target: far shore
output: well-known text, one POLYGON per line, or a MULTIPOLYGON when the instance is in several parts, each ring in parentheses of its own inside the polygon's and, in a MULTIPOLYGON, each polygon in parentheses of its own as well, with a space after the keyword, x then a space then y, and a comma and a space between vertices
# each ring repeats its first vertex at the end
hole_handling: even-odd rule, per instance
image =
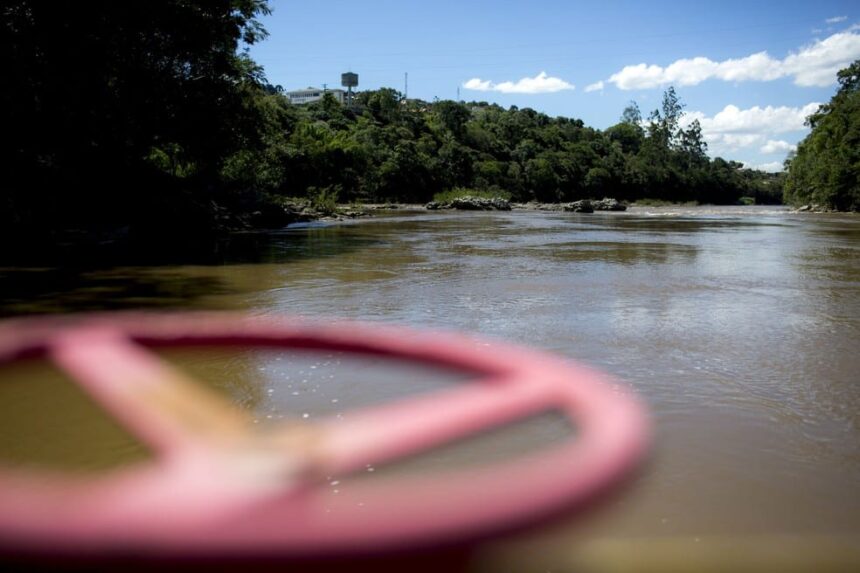
MULTIPOLYGON (((376 212, 407 211, 428 211, 427 204, 421 203, 390 203, 348 203, 338 204, 334 213, 324 214, 319 212, 317 220, 329 221, 351 219, 360 217, 371 216, 376 212)), ((782 204, 766 205, 746 205, 742 204, 730 205, 702 204, 695 202, 674 202, 644 199, 622 203, 629 209, 663 208, 752 207, 769 207, 785 209, 789 212, 824 212, 807 206, 797 207, 782 204)), ((511 210, 522 211, 542 211, 553 212, 562 211, 566 203, 510 202, 511 210)))

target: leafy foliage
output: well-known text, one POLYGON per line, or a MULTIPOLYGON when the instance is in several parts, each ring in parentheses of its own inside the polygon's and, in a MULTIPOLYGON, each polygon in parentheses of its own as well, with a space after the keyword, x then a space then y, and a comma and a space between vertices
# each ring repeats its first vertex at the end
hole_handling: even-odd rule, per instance
POLYGON ((849 67, 838 72, 839 89, 829 103, 819 107, 818 111, 807 118, 807 123, 813 130, 799 145, 795 156, 786 161, 788 174, 785 184, 786 199, 793 204, 814 204, 833 209, 860 211, 860 60, 856 60, 849 67))
POLYGON ((0 119, 4 127, 0 151, 9 167, 5 174, 5 224, 59 226, 72 224, 87 227, 123 224, 154 216, 164 220, 181 211, 175 204, 193 205, 217 198, 224 160, 242 150, 257 152, 266 148, 262 128, 268 119, 257 95, 263 71, 238 49, 241 43, 252 44, 266 34, 254 17, 268 11, 264 0, 164 0, 149 2, 115 2, 107 0, 53 3, 36 0, 8 0, 0 8, 0 58, 8 88, 0 90, 0 119))
POLYGON ((498 198, 509 200, 511 195, 503 191, 487 189, 474 189, 458 187, 450 190, 438 193, 433 196, 433 201, 440 203, 449 203, 455 199, 465 197, 471 197, 491 199, 498 198))
POLYGON ((10 88, 0 91, 3 131, 1 152, 8 166, 0 209, 0 228, 13 233, 22 229, 119 228, 209 230, 237 213, 252 212, 280 197, 304 197, 323 210, 332 210, 335 202, 426 202, 443 191, 462 188, 518 200, 565 201, 609 195, 629 200, 645 197, 677 201, 736 202, 741 196, 765 197, 773 181, 734 162, 708 158, 699 124, 680 129, 683 105, 671 87, 664 96, 662 108, 644 122, 635 101, 624 110, 622 121, 603 132, 586 126, 581 120, 548 116, 534 110, 472 102, 408 100, 391 88, 360 92, 348 108, 329 95, 311 105, 292 106, 279 86, 266 85, 262 70, 240 48, 266 35, 254 17, 269 12, 265 0, 155 0, 146 3, 97 0, 79 3, 47 3, 36 0, 9 0, 0 7, 0 53, 10 88))
MULTIPOLYGON (((341 108, 340 113, 322 112, 330 103, 320 102, 292 108, 291 122, 284 126, 292 160, 280 185, 262 184, 268 192, 308 196, 309 190, 335 185, 342 191, 340 201, 391 201, 424 202, 455 188, 525 201, 554 202, 609 195, 629 200, 645 197, 667 200, 736 203, 743 195, 761 202, 779 201, 778 177, 744 168, 740 163, 708 158, 700 124, 694 120, 686 130, 680 127, 684 107, 671 87, 666 93, 661 110, 652 113, 650 122, 644 123, 634 101, 625 111, 620 123, 602 132, 585 126, 582 121, 561 117, 553 118, 528 108, 504 108, 482 102, 471 102, 403 100, 401 94, 389 89, 361 92, 353 109, 341 108)), ((273 173, 277 166, 259 167, 261 173, 273 173)), ((278 162, 284 154, 268 152, 267 156, 278 162)))

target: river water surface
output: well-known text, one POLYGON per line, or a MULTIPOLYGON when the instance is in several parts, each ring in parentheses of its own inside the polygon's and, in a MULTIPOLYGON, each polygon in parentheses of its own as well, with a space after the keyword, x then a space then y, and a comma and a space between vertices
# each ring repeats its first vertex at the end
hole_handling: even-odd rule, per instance
MULTIPOLYGON (((577 214, 517 211, 508 213, 396 212, 352 223, 287 229, 272 236, 239 238, 210 259, 188 264, 0 269, 0 310, 5 315, 121 308, 230 309, 259 315, 296 314, 459 330, 537 347, 602 368, 632 386, 647 401, 657 430, 652 457, 632 486, 591 517, 586 535, 620 537, 860 534, 860 219, 850 215, 793 214, 780 208, 748 208, 635 208, 625 213, 577 214)), ((374 372, 378 365, 365 365, 343 379, 338 356, 279 363, 280 357, 260 354, 181 359, 260 417, 318 416, 397 395, 404 388, 421 391, 431 375, 374 372)), ((16 462, 41 449, 92 467, 139 453, 121 437, 95 438, 106 434, 83 406, 73 414, 52 382, 33 383, 34 372, 14 372, 17 383, 1 388, 2 454, 16 462), (89 426, 75 443, 105 441, 85 448, 55 440, 65 429, 31 424, 53 400, 59 425, 89 426)), ((582 529, 572 520, 537 535, 560 543, 582 529)), ((551 439, 567 430, 549 421, 523 433, 551 439)), ((516 435, 490 446, 515 449, 516 435)))

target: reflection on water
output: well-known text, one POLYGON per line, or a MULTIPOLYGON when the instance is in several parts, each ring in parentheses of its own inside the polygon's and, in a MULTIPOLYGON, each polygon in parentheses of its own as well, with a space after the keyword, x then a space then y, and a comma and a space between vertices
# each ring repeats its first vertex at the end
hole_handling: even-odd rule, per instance
POLYGON ((674 263, 676 258, 689 259, 696 256, 696 248, 690 245, 666 243, 645 243, 581 241, 548 245, 542 248, 534 249, 536 256, 547 256, 561 260, 575 262, 579 262, 619 264, 661 264, 674 263))
POLYGON ((20 315, 63 312, 68 310, 83 311, 112 310, 132 308, 183 308, 199 306, 209 296, 225 293, 223 284, 217 277, 202 275, 196 276, 187 269, 177 271, 170 269, 117 268, 86 270, 59 268, 37 269, 8 269, 0 269, 0 277, 3 300, 0 304, 0 310, 6 315, 20 315))
POLYGON ((76 472, 83 471, 94 472, 141 461, 150 457, 146 448, 120 427, 59 371, 42 362, 29 360, 11 365, 0 366, 0 459, 4 464, 28 467, 32 466, 76 472))
MULTIPOLYGON (((336 419, 349 409, 372 407, 450 389, 454 384, 475 383, 470 374, 441 368, 417 367, 413 364, 377 358, 352 356, 342 353, 290 352, 232 350, 169 351, 164 356, 200 381, 209 381, 212 387, 229 396, 232 402, 254 414, 254 422, 262 427, 287 421, 312 423, 325 417, 336 419)), ((567 418, 559 412, 547 412, 504 427, 489 430, 458 443, 420 453, 412 457, 380 466, 371 466, 370 477, 428 471, 443 471, 451 468, 504 461, 512 456, 523 455, 570 438, 573 430, 567 418)))
MULTIPOLYGON (((309 259, 313 260, 347 254, 351 251, 367 247, 375 241, 374 237, 358 235, 351 236, 348 228, 306 227, 297 232, 235 235, 231 240, 209 245, 213 248, 205 252, 161 251, 154 253, 131 253, 123 257, 107 251, 97 261, 89 254, 85 259, 73 252, 61 265, 55 261, 36 267, 0 267, 0 316, 95 310, 197 308, 232 308, 229 296, 247 288, 244 284, 235 284, 235 279, 242 283, 242 268, 248 266, 277 265, 309 259), (226 278, 212 267, 228 269, 226 278), (138 266, 129 266, 129 260, 139 262, 138 266), (123 264, 110 264, 120 258, 123 264)), ((252 282, 255 273, 246 275, 252 282)))
MULTIPOLYGON (((562 213, 401 213, 347 225, 289 230, 267 238, 237 239, 241 247, 225 247, 218 258, 186 264, 1 270, 0 312, 7 314, 130 307, 238 309, 261 315, 286 313, 317 317, 335 316, 424 327, 453 328, 536 346, 596 365, 629 382, 650 404, 658 432, 654 459, 626 495, 592 518, 587 534, 614 536, 697 536, 766 533, 860 533, 860 298, 860 219, 841 215, 795 215, 779 209, 742 208, 683 209, 669 208, 587 215, 562 213)), ((272 415, 332 413, 368 399, 383 398, 410 374, 383 374, 333 388, 302 394, 302 387, 273 386, 271 358, 247 357, 203 361, 206 376, 242 406, 272 415)), ((562 542, 579 529, 564 523, 541 536, 562 542)))

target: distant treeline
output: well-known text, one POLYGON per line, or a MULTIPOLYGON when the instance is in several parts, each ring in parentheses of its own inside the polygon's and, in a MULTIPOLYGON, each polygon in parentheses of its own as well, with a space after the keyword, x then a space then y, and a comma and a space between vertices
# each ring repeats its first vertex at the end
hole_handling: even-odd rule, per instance
POLYGON ((225 172, 234 185, 274 194, 301 195, 325 192, 335 193, 340 200, 426 202, 439 192, 458 187, 497 192, 516 201, 556 202, 610 196, 624 200, 647 198, 671 201, 731 204, 744 200, 762 203, 781 203, 781 176, 744 168, 741 163, 709 158, 698 121, 681 129, 682 106, 672 87, 665 92, 661 109, 653 111, 644 122, 635 102, 625 109, 619 123, 603 131, 585 126, 581 120, 548 116, 528 108, 505 108, 484 102, 471 102, 406 100, 392 88, 359 93, 352 109, 340 105, 330 93, 322 101, 293 107, 271 86, 264 99, 270 110, 267 129, 269 146, 264 153, 232 157, 225 172))
POLYGON ((4 231, 75 229, 110 232, 117 229, 206 231, 237 220, 235 216, 290 197, 322 197, 343 202, 426 202, 438 192, 458 187, 497 192, 514 200, 550 202, 609 196, 624 200, 644 198, 711 203, 780 202, 782 190, 781 177, 743 168, 738 162, 708 158, 699 123, 681 129, 682 106, 672 88, 665 92, 662 107, 643 120, 635 103, 624 110, 620 123, 602 131, 584 125, 583 121, 483 103, 406 100, 392 88, 361 92, 349 109, 329 95, 315 104, 293 107, 277 88, 267 85, 262 71, 241 48, 266 36, 256 17, 269 12, 265 0, 165 0, 146 2, 98 1, 49 3, 37 0, 9 0, 0 7, 0 54, 5 80, 0 102, 3 127, 0 143, 4 164, 0 202, 0 228, 4 231))

